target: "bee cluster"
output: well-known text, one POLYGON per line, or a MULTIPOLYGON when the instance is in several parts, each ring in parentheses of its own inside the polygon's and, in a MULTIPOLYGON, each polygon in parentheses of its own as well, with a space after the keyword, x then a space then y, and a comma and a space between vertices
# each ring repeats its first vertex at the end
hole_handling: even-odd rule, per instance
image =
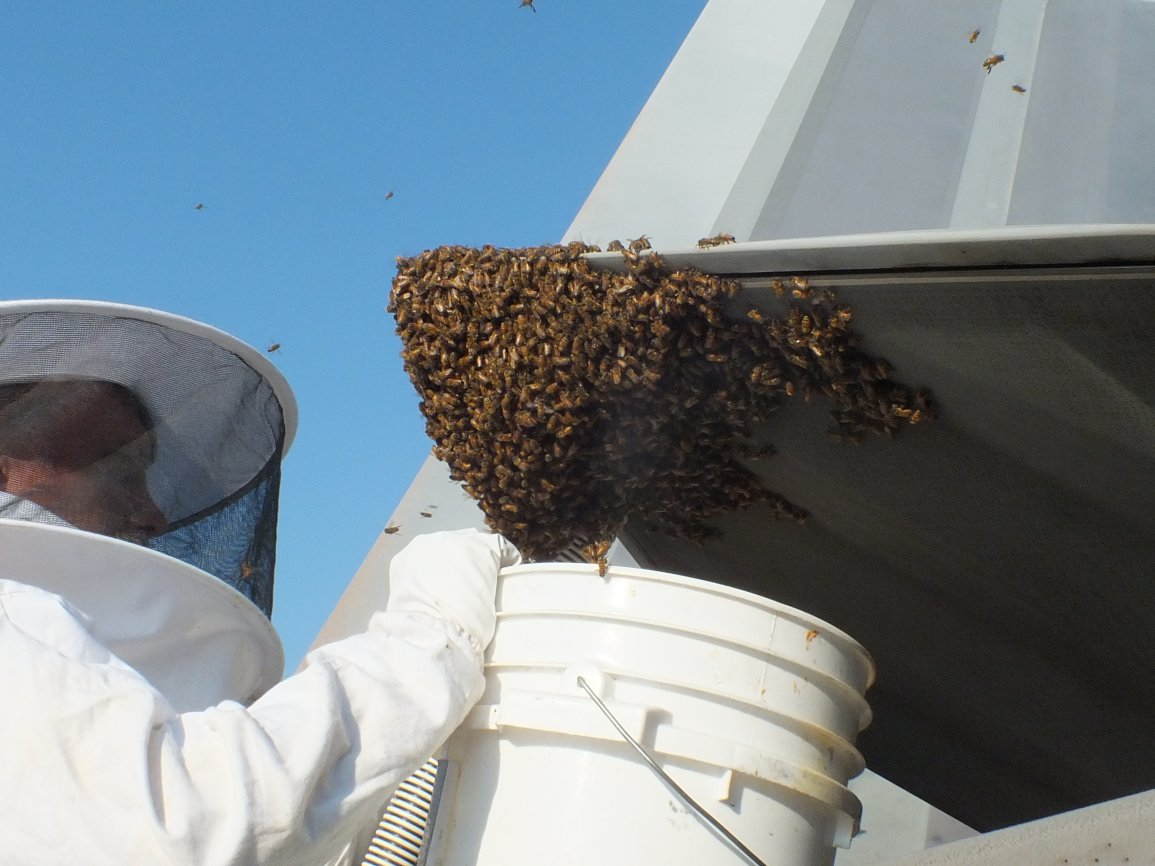
POLYGON ((399 261, 389 305, 403 343, 402 358, 418 393, 434 451, 479 504, 492 528, 512 539, 529 559, 548 559, 582 537, 602 547, 632 515, 669 534, 700 539, 712 533, 705 520, 721 512, 765 502, 773 516, 804 521, 806 512, 769 490, 740 461, 773 453, 770 444, 757 441, 757 427, 789 397, 825 395, 835 403, 831 433, 856 442, 867 431, 892 433, 932 415, 929 397, 891 381, 889 365, 860 352, 849 326, 852 313, 828 292, 814 293, 802 278, 773 284, 789 308, 783 317, 752 307, 734 312, 735 282, 686 268, 669 271, 641 239, 620 250, 627 265, 623 274, 594 268, 584 254, 598 249, 578 243, 522 249, 442 247, 399 261))

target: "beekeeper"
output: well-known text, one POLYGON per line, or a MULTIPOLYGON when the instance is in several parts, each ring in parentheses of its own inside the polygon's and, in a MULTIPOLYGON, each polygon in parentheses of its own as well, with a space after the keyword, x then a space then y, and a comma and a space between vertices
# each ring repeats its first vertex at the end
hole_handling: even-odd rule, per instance
POLYGON ((372 825, 392 790, 442 744, 482 693, 481 655, 493 635, 496 571, 520 558, 502 537, 472 531, 419 537, 392 560, 387 607, 373 615, 367 632, 310 652, 303 670, 281 681, 283 653, 270 623, 280 461, 294 431, 294 402, 283 380, 261 354, 214 329, 156 311, 95 302, 0 302, 0 744, 0 864, 75 864, 318 865, 357 862, 357 834, 372 825))

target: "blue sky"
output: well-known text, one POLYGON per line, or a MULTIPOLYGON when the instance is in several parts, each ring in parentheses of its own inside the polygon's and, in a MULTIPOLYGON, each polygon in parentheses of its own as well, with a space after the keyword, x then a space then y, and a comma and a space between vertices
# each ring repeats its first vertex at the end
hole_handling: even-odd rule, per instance
POLYGON ((392 320, 384 311, 396 257, 448 243, 518 246, 559 240, 700 12, 706 0, 536 0, 536 13, 512 0, 441 2, 62 2, 38 0, 0 8, 0 298, 77 297, 140 304, 201 320, 262 348, 280 342, 274 360, 293 386, 300 406, 300 429, 284 467, 275 622, 284 639, 288 669, 294 668, 363 559, 429 450, 414 393, 402 369, 392 320))

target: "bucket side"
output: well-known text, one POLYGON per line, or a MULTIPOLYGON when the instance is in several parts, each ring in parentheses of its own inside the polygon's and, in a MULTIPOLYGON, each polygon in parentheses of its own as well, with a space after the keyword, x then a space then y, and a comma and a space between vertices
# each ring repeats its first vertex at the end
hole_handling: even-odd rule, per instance
MULTIPOLYGON (((538 611, 504 615, 487 657, 487 663, 504 667, 549 665, 562 670, 578 660, 640 680, 648 678, 730 701, 737 701, 814 722, 851 741, 870 721, 870 708, 863 695, 818 662, 822 652, 785 654, 732 641, 723 636, 625 616, 551 611, 538 611)), ((816 644, 822 639, 816 635, 810 642, 816 644)))
POLYGON ((612 567, 604 578, 593 565, 525 565, 502 571, 498 581, 498 629, 487 654, 485 694, 447 746, 446 778, 427 860, 428 866, 506 866, 531 859, 561 864, 612 866, 650 862, 682 866, 746 864, 745 859, 675 798, 603 713, 602 705, 682 789, 765 862, 780 866, 829 866, 836 844, 846 845, 856 829, 862 806, 845 784, 864 762, 852 743, 871 716, 863 695, 874 676, 873 660, 857 642, 826 622, 746 592, 675 575, 612 567))
MULTIPOLYGON (((442 805, 429 850, 427 866, 504 866, 525 862, 547 862, 561 866, 635 866, 639 863, 660 863, 669 866, 748 866, 745 860, 718 839, 658 781, 624 743, 573 738, 526 730, 497 733, 465 730, 453 735, 447 752, 448 770, 442 805)), ((765 862, 777 866, 830 866, 836 844, 847 844, 856 827, 861 808, 851 791, 833 803, 793 788, 786 776, 774 783, 694 762, 663 759, 660 766, 689 794, 765 862)))
POLYGON ((760 651, 768 651, 827 672, 861 694, 872 684, 875 674, 873 661, 864 647, 837 627, 802 611, 746 591, 678 575, 637 569, 613 567, 601 578, 595 566, 565 563, 519 565, 500 572, 498 595, 499 617, 534 612, 548 612, 615 615, 665 624, 670 627, 699 632, 760 651))

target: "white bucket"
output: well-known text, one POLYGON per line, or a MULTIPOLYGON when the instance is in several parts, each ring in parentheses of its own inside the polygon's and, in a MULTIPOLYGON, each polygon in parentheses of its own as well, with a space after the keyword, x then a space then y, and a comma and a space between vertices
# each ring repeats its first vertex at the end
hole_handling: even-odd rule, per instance
POLYGON ((540 863, 604 866, 749 863, 677 799, 626 742, 578 682, 580 676, 671 778, 761 860, 774 866, 815 866, 832 863, 835 845, 846 847, 857 828, 862 806, 845 784, 864 767, 853 740, 871 718, 863 694, 874 677, 869 654, 845 633, 799 611, 746 592, 680 576, 615 567, 602 579, 593 565, 537 564, 503 570, 498 586, 498 630, 487 657, 485 695, 447 745, 439 801, 424 861, 429 866, 515 866, 540 863))

